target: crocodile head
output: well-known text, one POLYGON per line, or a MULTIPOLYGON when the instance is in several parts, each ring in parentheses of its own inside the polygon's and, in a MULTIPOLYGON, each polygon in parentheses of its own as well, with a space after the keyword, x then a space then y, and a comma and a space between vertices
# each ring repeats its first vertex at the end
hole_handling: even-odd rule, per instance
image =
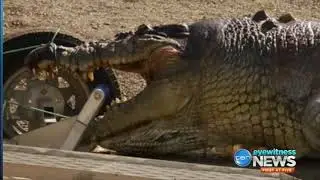
POLYGON ((198 147, 199 143, 203 143, 198 135, 199 131, 193 120, 187 120, 185 112, 188 111, 189 106, 192 102, 195 90, 198 86, 198 75, 193 72, 189 71, 189 64, 182 57, 185 47, 185 43, 189 36, 187 27, 183 25, 174 25, 163 27, 149 27, 144 25, 139 27, 137 31, 133 33, 126 33, 118 34, 115 40, 107 44, 112 49, 113 55, 107 57, 107 64, 114 68, 142 74, 148 81, 147 86, 138 95, 127 101, 115 104, 108 108, 103 118, 95 125, 92 131, 96 132, 97 138, 101 146, 124 153, 170 153, 187 150, 198 147), (182 30, 177 29, 181 26, 182 30))
POLYGON ((180 43, 185 40, 188 35, 188 26, 181 24, 175 24, 160 26, 152 27, 144 24, 139 26, 135 32, 120 33, 115 36, 115 40, 109 43, 106 48, 112 48, 113 55, 105 60, 108 65, 113 68, 129 72, 139 73, 147 80, 151 80, 157 72, 161 72, 161 69, 166 68, 166 64, 171 63, 167 61, 173 57, 179 57, 180 53, 183 48, 183 44, 180 43))

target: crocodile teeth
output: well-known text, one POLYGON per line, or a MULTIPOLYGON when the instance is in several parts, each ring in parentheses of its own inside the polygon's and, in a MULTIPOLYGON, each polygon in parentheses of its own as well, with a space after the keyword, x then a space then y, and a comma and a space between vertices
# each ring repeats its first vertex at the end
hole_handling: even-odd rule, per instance
POLYGON ((126 102, 127 100, 127 98, 125 96, 121 98, 122 103, 123 102, 126 102))
POLYGON ((121 103, 121 100, 118 98, 115 99, 116 103, 117 104, 121 103))
POLYGON ((88 79, 92 82, 93 80, 94 82, 94 72, 92 71, 88 71, 87 74, 88 79))
POLYGON ((100 115, 96 117, 96 120, 100 120, 104 118, 104 115, 100 115))
POLYGON ((124 58, 121 58, 120 62, 121 60, 121 64, 126 64, 127 62, 128 61, 124 58))
POLYGON ((114 101, 113 99, 110 104, 112 106, 114 106, 116 103, 115 99, 114 101))

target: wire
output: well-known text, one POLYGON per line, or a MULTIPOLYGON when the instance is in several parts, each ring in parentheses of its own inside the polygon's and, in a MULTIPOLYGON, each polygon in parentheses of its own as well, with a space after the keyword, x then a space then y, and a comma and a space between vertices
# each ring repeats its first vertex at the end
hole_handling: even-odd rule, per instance
POLYGON ((8 104, 14 104, 20 106, 25 109, 34 110, 32 111, 42 112, 52 115, 63 118, 69 118, 69 116, 66 116, 58 113, 54 113, 50 111, 47 111, 42 109, 27 105, 25 105, 15 102, 8 102, 8 104))
POLYGON ((53 43, 56 37, 60 30, 60 28, 58 28, 50 42, 51 43, 53 43))
POLYGON ((35 46, 31 46, 17 49, 11 50, 9 50, 2 53, 4 54, 8 54, 22 51, 36 48, 42 46, 40 45, 33 45, 35 46))
MULTIPOLYGON (((37 48, 43 45, 41 45, 41 44, 39 45, 35 45, 22 48, 21 48, 10 50, 3 52, 3 54, 9 54, 23 51, 32 49, 37 48)), ((59 27, 53 36, 50 42, 48 43, 53 43, 56 37, 60 31, 60 29, 59 27)))

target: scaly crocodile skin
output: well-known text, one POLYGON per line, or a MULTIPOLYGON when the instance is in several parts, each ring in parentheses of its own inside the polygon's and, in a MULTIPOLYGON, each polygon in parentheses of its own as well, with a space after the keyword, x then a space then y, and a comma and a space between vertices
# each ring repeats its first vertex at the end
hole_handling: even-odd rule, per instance
MULTIPOLYGON (((320 22, 312 21, 297 21, 287 14, 277 20, 268 16, 263 10, 251 17, 220 20, 209 20, 173 27, 168 31, 163 28, 140 26, 136 32, 124 33, 118 35, 116 39, 103 44, 88 43, 84 51, 72 48, 59 54, 58 59, 60 64, 70 64, 81 69, 85 69, 103 64, 121 69, 140 73, 149 78, 148 85, 137 97, 108 109, 103 120, 93 124, 90 133, 94 131, 103 146, 123 153, 159 155, 201 150, 210 150, 214 147, 242 144, 248 147, 257 147, 296 149, 299 156, 303 156, 311 152, 320 150, 320 102, 319 98, 320 32, 320 22), (184 34, 179 39, 172 34, 184 34)), ((28 62, 36 62, 47 54, 38 51, 29 58, 28 62)))

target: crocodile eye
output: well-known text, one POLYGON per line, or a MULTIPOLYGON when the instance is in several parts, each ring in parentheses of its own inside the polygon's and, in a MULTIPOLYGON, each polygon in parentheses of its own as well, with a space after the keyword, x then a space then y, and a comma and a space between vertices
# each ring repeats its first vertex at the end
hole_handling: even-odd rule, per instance
POLYGON ((166 33, 162 32, 155 32, 157 35, 165 37, 168 37, 166 33))

